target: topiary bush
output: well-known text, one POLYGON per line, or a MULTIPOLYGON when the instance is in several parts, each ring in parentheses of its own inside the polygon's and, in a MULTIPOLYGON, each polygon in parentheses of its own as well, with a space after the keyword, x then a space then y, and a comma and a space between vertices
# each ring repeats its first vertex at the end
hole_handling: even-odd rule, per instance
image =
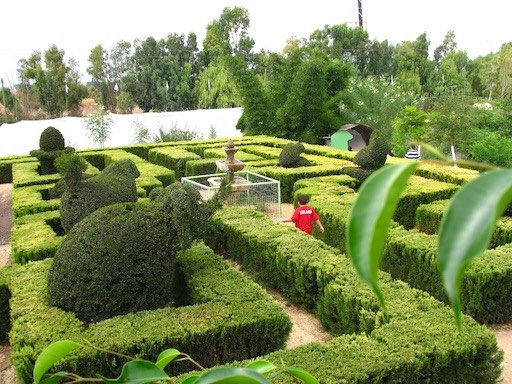
POLYGON ((300 155, 306 150, 303 144, 299 142, 295 143, 290 143, 285 145, 282 150, 279 157, 279 165, 286 168, 290 168, 309 165, 311 163, 306 159, 300 155))
POLYGON ((40 149, 31 151, 30 154, 39 160, 41 169, 41 174, 54 174, 58 172, 55 163, 56 158, 62 155, 74 152, 74 148, 69 147, 65 147, 65 141, 63 135, 57 128, 50 126, 41 132, 39 143, 40 149))
POLYGON ((61 150, 65 148, 65 141, 63 136, 61 132, 55 127, 49 126, 41 133, 39 142, 39 146, 41 150, 48 152, 52 152, 61 150))
POLYGON ((66 181, 66 188, 61 197, 60 206, 60 215, 62 227, 66 233, 70 231, 73 226, 85 217, 99 208, 107 205, 124 202, 136 202, 138 198, 135 180, 140 174, 135 164, 129 159, 123 159, 112 163, 103 170, 100 174, 86 178, 82 178, 77 172, 76 167, 70 167, 65 177, 66 181), (75 176, 71 176, 70 173, 75 173, 75 176))
POLYGON ((142 203, 122 203, 100 208, 75 225, 56 252, 48 278, 48 293, 50 304, 73 312, 84 322, 96 322, 113 316, 141 310, 154 309, 173 304, 175 287, 175 256, 179 250, 188 248, 194 240, 203 237, 209 218, 220 204, 214 199, 204 204, 198 192, 187 185, 175 183, 153 195, 153 200, 142 203))
POLYGON ((367 178, 376 170, 383 166, 386 162, 390 147, 389 143, 382 132, 378 130, 373 130, 368 146, 361 149, 352 160, 354 164, 358 165, 360 167, 346 167, 342 168, 342 172, 357 179, 361 183, 367 178))

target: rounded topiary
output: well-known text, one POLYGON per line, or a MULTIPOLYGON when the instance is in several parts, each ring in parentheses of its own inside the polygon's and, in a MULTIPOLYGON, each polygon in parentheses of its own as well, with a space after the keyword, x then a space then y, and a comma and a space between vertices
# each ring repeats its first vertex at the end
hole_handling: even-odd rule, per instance
POLYGON ((48 294, 50 303, 62 309, 74 312, 84 322, 94 322, 118 315, 141 310, 154 309, 171 304, 174 299, 173 290, 176 286, 175 271, 175 256, 179 250, 188 248, 194 240, 200 238, 205 232, 208 220, 219 205, 202 202, 199 193, 188 186, 180 183, 174 183, 158 193, 154 200, 141 203, 122 203, 100 208, 75 225, 56 252, 48 278, 48 294))
MULTIPOLYGON (((139 173, 138 169, 132 160, 126 159, 111 163, 100 174, 84 179, 83 177, 77 185, 70 189, 70 184, 62 194, 60 204, 60 216, 62 227, 66 233, 70 231, 73 226, 85 217, 99 208, 107 205, 124 202, 136 202, 138 198, 137 190, 135 180, 139 173)), ((72 180, 76 181, 74 177, 72 180)))
POLYGON ((43 130, 40 136, 39 145, 41 150, 48 152, 52 152, 62 150, 65 148, 65 141, 63 136, 61 132, 55 127, 50 126, 43 130))
POLYGON ((374 130, 370 138, 369 145, 361 149, 356 155, 353 160, 353 163, 359 166, 364 169, 375 170, 383 166, 386 162, 390 147, 385 137, 378 130, 374 130))
POLYGON ((289 168, 310 165, 309 161, 300 155, 306 150, 303 144, 299 142, 295 143, 290 143, 285 145, 282 150, 279 157, 279 163, 281 167, 289 168))
POLYGON ((40 172, 42 175, 49 174, 56 174, 58 171, 54 163, 57 157, 74 152, 74 148, 64 146, 65 143, 64 138, 59 130, 54 127, 50 126, 41 132, 39 143, 41 149, 30 151, 30 154, 38 159, 40 163, 40 172))

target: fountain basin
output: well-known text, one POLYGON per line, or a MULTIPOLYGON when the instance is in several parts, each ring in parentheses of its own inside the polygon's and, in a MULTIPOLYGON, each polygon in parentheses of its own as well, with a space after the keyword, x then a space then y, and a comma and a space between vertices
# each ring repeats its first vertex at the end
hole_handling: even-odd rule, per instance
POLYGON ((228 162, 224 160, 222 160, 216 161, 216 165, 219 170, 226 173, 239 171, 243 169, 245 165, 242 161, 235 159, 234 158, 233 162, 228 162))
MULTIPOLYGON (((248 190, 251 183, 251 182, 246 179, 243 177, 238 176, 234 176, 234 179, 232 184, 231 185, 232 191, 244 191, 248 190)), ((214 177, 208 177, 207 181, 210 187, 218 188, 221 184, 223 178, 221 177, 216 176, 214 177)))

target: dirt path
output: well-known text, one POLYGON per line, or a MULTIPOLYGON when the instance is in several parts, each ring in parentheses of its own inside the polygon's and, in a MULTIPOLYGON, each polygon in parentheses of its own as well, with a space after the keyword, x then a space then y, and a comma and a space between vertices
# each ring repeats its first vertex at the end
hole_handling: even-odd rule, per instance
MULTIPOLYGON (((291 304, 281 295, 274 291, 268 291, 284 308, 292 321, 292 329, 286 348, 292 348, 312 342, 326 342, 332 337, 329 333, 325 331, 317 319, 311 314, 291 304)), ((12 225, 12 212, 11 208, 12 194, 12 184, 0 184, 0 267, 10 263, 10 229, 12 225)), ((503 384, 512 384, 512 323, 510 324, 502 325, 491 327, 497 338, 499 346, 505 351, 504 376, 503 384)), ((0 384, 18 384, 13 367, 10 363, 11 348, 8 344, 0 345, 0 384)), ((282 217, 285 218, 291 217, 294 207, 290 204, 283 204, 282 209, 282 217)))

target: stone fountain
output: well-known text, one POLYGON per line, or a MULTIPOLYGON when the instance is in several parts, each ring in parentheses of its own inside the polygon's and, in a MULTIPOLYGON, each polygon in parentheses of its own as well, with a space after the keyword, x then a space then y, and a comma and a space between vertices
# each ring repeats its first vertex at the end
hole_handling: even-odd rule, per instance
POLYGON ((258 174, 249 170, 243 170, 245 165, 242 161, 235 159, 235 154, 238 150, 231 138, 223 148, 226 154, 226 159, 222 160, 216 161, 216 168, 224 173, 209 174, 184 177, 180 180, 198 190, 203 199, 208 200, 218 192, 223 179, 227 178, 230 185, 230 192, 224 203, 228 206, 248 206, 259 210, 274 218, 281 218, 281 203, 280 182, 263 175, 258 174))
MULTIPOLYGON (((219 170, 227 174, 229 183, 230 183, 233 189, 240 190, 243 186, 247 187, 249 183, 245 178, 241 177, 235 175, 235 173, 242 170, 245 166, 243 162, 234 158, 235 154, 238 150, 234 143, 232 139, 228 139, 226 146, 222 148, 226 154, 226 159, 222 160, 216 161, 216 165, 219 170)), ((221 182, 221 177, 211 177, 207 179, 210 186, 216 187, 220 186, 221 182)))

